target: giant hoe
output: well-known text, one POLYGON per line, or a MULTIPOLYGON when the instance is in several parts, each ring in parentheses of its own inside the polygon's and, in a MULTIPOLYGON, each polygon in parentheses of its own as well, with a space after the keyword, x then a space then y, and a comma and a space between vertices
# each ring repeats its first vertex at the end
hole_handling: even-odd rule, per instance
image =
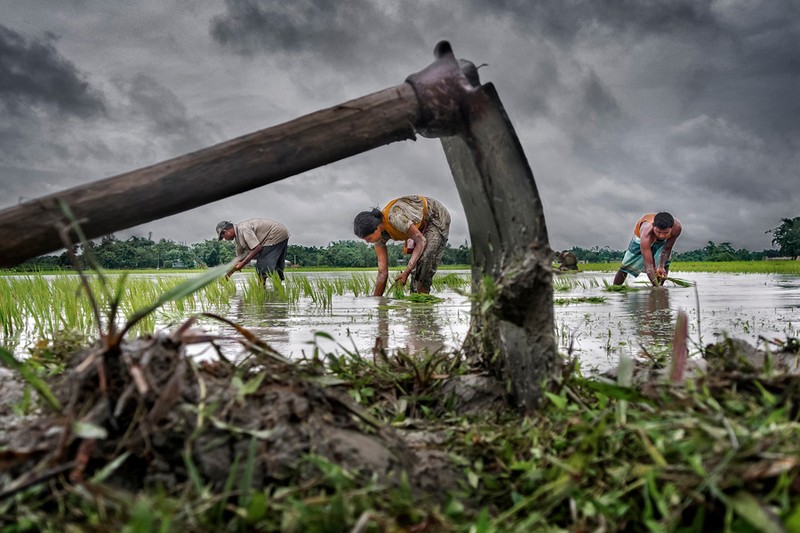
POLYGON ((0 265, 5 268, 64 247, 58 230, 67 223, 61 205, 68 205, 88 238, 98 237, 238 194, 395 141, 414 139, 416 135, 440 139, 468 220, 474 256, 473 291, 484 295, 473 303, 472 320, 464 348, 467 354, 506 382, 516 405, 525 412, 534 409, 558 367, 554 330, 551 275, 551 255, 541 200, 528 161, 492 83, 481 84, 475 67, 470 61, 456 60, 449 42, 441 41, 435 48, 435 61, 425 69, 408 77, 402 84, 170 160, 29 201, 0 212, 0 234, 4 235, 0 265))

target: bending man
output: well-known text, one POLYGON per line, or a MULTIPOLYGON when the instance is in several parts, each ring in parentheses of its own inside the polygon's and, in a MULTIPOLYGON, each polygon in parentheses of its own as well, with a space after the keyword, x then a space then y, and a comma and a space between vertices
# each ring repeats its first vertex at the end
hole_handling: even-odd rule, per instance
POLYGON ((381 296, 385 293, 388 276, 388 255, 386 245, 389 240, 406 241, 405 251, 410 251, 411 255, 403 272, 394 279, 403 286, 413 272, 411 292, 430 293, 432 281, 444 252, 449 234, 450 215, 446 208, 438 201, 429 197, 413 195, 397 198, 388 203, 382 210, 374 208, 370 211, 362 211, 354 218, 354 231, 355 235, 374 245, 378 262, 378 274, 374 295, 381 296))
POLYGON ((634 235, 628 246, 620 267, 614 279, 614 285, 621 285, 629 274, 637 277, 644 270, 653 285, 658 286, 662 285, 668 274, 670 263, 669 259, 674 245, 682 230, 681 223, 668 212, 660 212, 656 214, 647 214, 641 217, 634 227, 634 235))
POLYGON ((252 259, 256 259, 256 269, 263 283, 272 272, 277 272, 281 280, 284 280, 285 259, 287 250, 289 233, 287 228, 281 223, 265 218, 253 218, 234 224, 228 221, 222 221, 217 224, 216 229, 219 239, 232 240, 236 243, 236 264, 226 276, 228 277, 245 267, 252 259))

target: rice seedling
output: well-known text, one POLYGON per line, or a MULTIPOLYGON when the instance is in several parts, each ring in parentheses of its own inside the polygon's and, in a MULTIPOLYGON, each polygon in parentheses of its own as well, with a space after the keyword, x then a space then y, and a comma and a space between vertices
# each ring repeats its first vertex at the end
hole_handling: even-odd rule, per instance
POLYGON ((554 305, 567 305, 579 303, 601 304, 606 302, 606 298, 599 296, 591 296, 587 297, 560 298, 554 299, 554 305))
POLYGON ((203 288, 198 294, 198 298, 200 303, 200 309, 203 311, 208 311, 212 309, 226 309, 230 304, 232 299, 236 294, 236 286, 233 282, 221 281, 217 283, 212 283, 203 288))
POLYGON ((317 288, 318 299, 314 300, 324 308, 329 308, 332 304, 334 293, 340 294, 339 289, 343 290, 344 284, 342 283, 338 283, 339 279, 333 280, 324 279, 319 281, 317 288))
POLYGON ((409 295, 401 297, 404 300, 413 303, 429 304, 440 303, 446 300, 430 294, 414 293, 410 293, 409 295))
POLYGON ((643 288, 624 284, 620 285, 614 285, 604 281, 604 286, 603 290, 607 292, 616 292, 620 293, 633 292, 643 290, 643 288))
MULTIPOLYGON (((242 283, 241 291, 242 301, 249 304, 263 304, 268 301, 265 286, 257 276, 247 276, 242 283)), ((227 283, 233 283, 232 281, 228 280, 227 283)))
POLYGON ((272 272, 267 276, 264 285, 270 284, 272 289, 270 295, 279 301, 286 301, 290 299, 289 292, 277 272, 272 272))
POLYGON ((329 281, 332 288, 331 292, 326 290, 326 291, 339 296, 343 296, 349 287, 349 280, 342 277, 336 277, 329 281))
POLYGON ((313 298, 314 292, 313 286, 307 276, 303 275, 297 276, 291 276, 292 282, 299 282, 302 289, 302 294, 307 297, 313 298))
POLYGON ((348 282, 348 287, 353 293, 353 295, 357 297, 361 295, 368 295, 372 293, 374 288, 374 283, 371 276, 365 273, 353 273, 348 282))
POLYGON ((395 299, 403 299, 405 295, 405 286, 398 283, 392 283, 386 291, 389 297, 395 299))
POLYGON ((690 287, 694 286, 694 283, 688 280, 683 279, 674 277, 667 276, 663 278, 664 281, 668 281, 680 287, 690 287))
POLYGON ((432 289, 439 291, 445 289, 458 290, 467 287, 471 284, 471 277, 468 275, 453 273, 441 274, 437 273, 432 280, 432 289))
POLYGON ((23 311, 22 307, 19 303, 17 295, 22 293, 17 292, 12 280, 5 278, 0 280, 0 314, 0 324, 4 339, 17 335, 24 329, 26 321, 26 316, 23 311))
MULTIPOLYGON (((553 290, 556 292, 564 292, 576 289, 576 288, 587 289, 597 287, 601 285, 601 281, 596 278, 577 278, 573 276, 557 276, 553 278, 553 290)), ((602 283, 607 283, 604 279, 602 283)))

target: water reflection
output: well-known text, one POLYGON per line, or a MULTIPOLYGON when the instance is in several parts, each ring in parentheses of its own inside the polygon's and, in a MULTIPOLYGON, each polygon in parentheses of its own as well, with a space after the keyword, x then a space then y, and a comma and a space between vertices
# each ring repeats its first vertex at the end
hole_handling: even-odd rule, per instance
POLYGON ((252 324, 249 329, 261 338, 266 340, 275 348, 289 345, 290 338, 288 325, 289 321, 289 305, 285 302, 268 302, 263 304, 241 305, 238 310, 236 322, 242 324, 252 324))
POLYGON ((377 332, 375 349, 383 348, 387 352, 391 349, 403 349, 407 354, 432 353, 445 347, 441 324, 443 317, 439 316, 435 305, 390 305, 385 298, 381 297, 377 307, 377 332), (393 329, 399 334, 400 339, 394 343, 389 337, 393 329))
POLYGON ((390 345, 389 334, 389 310, 385 297, 381 296, 379 299, 377 309, 377 333, 376 340, 373 352, 380 350, 385 352, 390 345))
POLYGON ((674 329, 673 314, 670 304, 669 289, 662 287, 655 287, 651 289, 629 294, 626 300, 625 307, 627 315, 633 318, 637 325, 638 338, 641 348, 649 352, 658 352, 667 349, 671 346, 674 329))
POLYGON ((443 348, 444 344, 440 325, 440 321, 434 305, 426 305, 424 306, 411 306, 407 311, 407 318, 408 332, 405 345, 406 349, 409 354, 423 353, 433 353, 443 348))

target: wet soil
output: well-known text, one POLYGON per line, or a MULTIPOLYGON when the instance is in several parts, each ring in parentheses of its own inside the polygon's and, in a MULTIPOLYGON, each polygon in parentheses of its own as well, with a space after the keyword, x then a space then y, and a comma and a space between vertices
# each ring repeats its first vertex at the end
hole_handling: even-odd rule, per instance
POLYGON ((374 418, 351 399, 346 388, 314 366, 286 360, 262 343, 251 344, 251 359, 235 366, 220 360, 198 364, 185 355, 185 344, 173 334, 139 339, 121 344, 121 351, 90 349, 76 356, 65 373, 51 385, 63 408, 57 415, 41 410, 35 415, 20 417, 10 411, 25 390, 13 375, 1 378, 0 415, 5 417, 0 437, 0 491, 5 496, 56 475, 68 474, 73 482, 89 480, 99 469, 118 459, 122 461, 107 482, 129 490, 159 487, 170 489, 188 481, 193 467, 205 483, 219 490, 232 480, 247 479, 256 489, 268 484, 299 486, 318 475, 309 465, 308 457, 315 457, 385 486, 396 485, 406 472, 419 493, 436 498, 457 487, 463 475, 442 450, 431 449, 430 443, 440 441, 432 432, 397 430, 374 418))

